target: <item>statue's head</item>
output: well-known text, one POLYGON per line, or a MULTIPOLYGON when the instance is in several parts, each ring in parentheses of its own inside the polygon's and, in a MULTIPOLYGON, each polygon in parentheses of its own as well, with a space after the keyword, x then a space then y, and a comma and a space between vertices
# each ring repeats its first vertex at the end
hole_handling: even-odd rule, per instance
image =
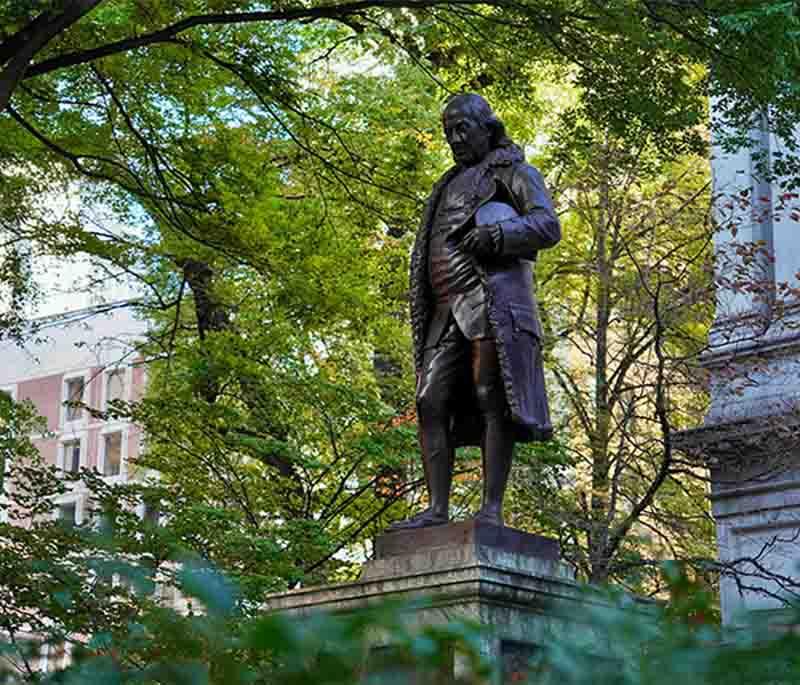
POLYGON ((476 94, 467 93, 453 96, 447 103, 442 114, 442 121, 445 135, 456 163, 468 166, 475 165, 484 159, 487 154, 505 138, 505 128, 484 98, 476 94))

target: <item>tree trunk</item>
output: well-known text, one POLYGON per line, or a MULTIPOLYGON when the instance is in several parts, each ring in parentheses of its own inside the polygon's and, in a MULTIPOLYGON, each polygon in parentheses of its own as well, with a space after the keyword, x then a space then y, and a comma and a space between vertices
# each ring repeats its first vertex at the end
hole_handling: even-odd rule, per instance
POLYGON ((605 583, 608 574, 609 500, 609 481, 610 465, 609 452, 610 416, 608 396, 608 329, 610 317, 610 296, 613 265, 610 260, 608 242, 610 205, 608 178, 608 148, 604 146, 601 153, 600 170, 595 268, 597 272, 596 303, 595 386, 594 400, 595 424, 593 433, 590 437, 592 466, 591 516, 589 538, 590 583, 605 583))

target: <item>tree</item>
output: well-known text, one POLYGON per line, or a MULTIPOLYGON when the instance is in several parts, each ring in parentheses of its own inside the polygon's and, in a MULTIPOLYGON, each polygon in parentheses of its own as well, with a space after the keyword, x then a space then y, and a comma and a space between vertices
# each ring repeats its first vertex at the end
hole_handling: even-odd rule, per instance
POLYGON ((540 522, 560 535, 563 549, 582 576, 595 583, 622 581, 639 591, 659 589, 657 573, 646 570, 658 558, 711 559, 714 555, 713 526, 705 496, 704 469, 691 470, 673 451, 671 436, 676 429, 700 423, 704 408, 701 378, 694 365, 713 319, 713 281, 711 271, 710 183, 698 157, 665 158, 645 139, 637 145, 581 126, 570 129, 554 157, 559 179, 555 189, 563 216, 565 237, 558 251, 540 266, 540 283, 546 322, 552 340, 549 358, 562 425, 564 461, 568 466, 537 487, 538 470, 514 494, 525 498, 517 504, 536 509, 536 496, 524 495, 525 487, 561 494, 540 497, 546 509, 538 514, 540 522))
MULTIPOLYGON (((371 660, 373 667, 409 667, 436 674, 456 647, 467 657, 476 677, 485 677, 489 669, 480 656, 478 628, 464 621, 420 631, 408 627, 396 606, 381 606, 349 616, 321 616, 297 621, 281 615, 263 615, 247 601, 254 597, 254 571, 240 567, 243 587, 181 544, 180 524, 161 527, 140 521, 130 506, 144 498, 163 494, 140 484, 110 486, 88 469, 66 479, 54 466, 43 463, 29 437, 43 429, 30 402, 16 403, 0 392, 0 457, 8 467, 1 471, 12 485, 1 504, 4 518, 0 525, 0 601, 0 681, 11 684, 80 682, 239 683, 356 682, 363 672, 365 647, 373 630, 389 630, 397 650, 388 657, 371 660), (96 508, 80 526, 59 518, 53 497, 80 486, 90 491, 96 508), (179 587, 185 605, 176 607, 163 599, 161 588, 179 587), (41 669, 42 653, 49 653, 48 668, 41 669)), ((220 532, 212 516, 205 516, 193 531, 220 532)), ((249 539, 238 542, 263 550, 262 541, 249 539)))
POLYGON ((403 318, 408 242, 417 219, 414 198, 381 195, 381 179, 402 171, 408 181, 423 174, 424 162, 435 159, 441 146, 429 150, 423 132, 435 125, 435 110, 419 92, 416 72, 400 68, 390 76, 342 76, 320 114, 335 111, 348 122, 338 142, 373 165, 371 187, 357 197, 293 141, 260 139, 258 126, 240 126, 235 135, 214 137, 191 149, 192 168, 217 205, 201 226, 206 235, 224 234, 231 251, 202 250, 180 233, 161 230, 160 242, 152 244, 151 281, 160 285, 159 298, 171 304, 158 313, 150 340, 143 351, 151 366, 149 395, 131 414, 148 435, 147 454, 140 465, 157 469, 162 475, 151 496, 161 499, 170 527, 186 544, 234 575, 255 599, 268 590, 352 573, 352 563, 344 563, 343 551, 358 549, 387 524, 389 507, 416 482, 389 497, 382 496, 381 475, 415 452, 414 426, 402 420, 410 403, 412 373, 406 355, 408 333, 403 318), (377 354, 400 361, 406 368, 393 389, 375 375, 374 360, 377 354), (401 122, 386 118, 386 111, 410 110, 416 99, 415 117, 401 122), (280 173, 265 173, 273 159, 283 156, 287 160, 280 173), (369 109, 350 105, 353 100, 373 103, 369 109), (182 293, 190 285, 191 299, 182 293))

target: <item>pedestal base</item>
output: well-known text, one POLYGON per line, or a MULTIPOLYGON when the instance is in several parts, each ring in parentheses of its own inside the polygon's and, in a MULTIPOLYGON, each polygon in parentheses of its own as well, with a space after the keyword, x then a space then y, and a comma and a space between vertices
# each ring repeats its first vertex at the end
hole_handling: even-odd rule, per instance
MULTIPOLYGON (((508 528, 468 521, 423 529, 390 533, 379 537, 375 544, 376 558, 366 563, 361 577, 357 582, 297 590, 272 596, 267 604, 270 610, 302 615, 318 610, 349 611, 385 600, 427 600, 423 607, 409 610, 408 621, 416 625, 442 624, 455 619, 470 619, 489 628, 481 646, 482 652, 494 663, 501 664, 509 682, 546 640, 579 638, 594 645, 592 653, 605 662, 612 656, 612 648, 604 634, 590 635, 594 628, 578 619, 580 607, 590 601, 568 566, 559 561, 559 547, 556 541, 508 528)), ((375 636, 375 647, 391 645, 390 636, 375 636)))
POLYGON ((555 540, 506 527, 500 527, 475 521, 466 521, 414 530, 393 532, 382 535, 375 542, 375 559, 366 563, 360 579, 398 578, 421 573, 441 573, 457 568, 489 569, 504 570, 534 577, 572 580, 574 575, 569 567, 561 563, 559 545, 555 540))

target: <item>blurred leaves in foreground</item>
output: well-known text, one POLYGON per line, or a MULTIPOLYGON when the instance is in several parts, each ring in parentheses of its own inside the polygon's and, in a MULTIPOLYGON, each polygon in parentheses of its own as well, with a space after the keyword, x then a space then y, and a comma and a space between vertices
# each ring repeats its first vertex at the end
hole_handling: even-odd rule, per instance
POLYGON ((756 613, 738 618, 735 629, 720 629, 713 597, 702 583, 691 581, 682 564, 667 562, 662 565, 662 572, 670 591, 670 601, 652 605, 652 611, 633 611, 635 600, 629 595, 613 590, 608 593, 609 604, 598 603, 588 596, 575 614, 587 629, 572 639, 550 640, 532 665, 531 673, 538 674, 528 682, 564 685, 725 685, 787 684, 800 682, 800 634, 791 626, 800 626, 800 603, 760 616, 756 613))
MULTIPOLYGON (((724 634, 712 620, 711 596, 691 582, 678 564, 666 564, 663 569, 673 597, 667 602, 645 605, 629 595, 613 590, 587 589, 574 615, 557 617, 573 628, 534 647, 535 657, 527 668, 513 673, 501 672, 500 659, 489 664, 480 646, 501 628, 460 621, 422 627, 409 617, 428 604, 385 603, 343 614, 318 612, 303 616, 272 612, 245 618, 236 584, 198 559, 186 560, 178 577, 186 603, 182 612, 152 604, 132 621, 124 635, 97 634, 73 649, 72 662, 62 670, 26 674, 7 668, 0 677, 2 683, 26 682, 107 685, 129 683, 184 685, 267 683, 278 685, 308 685, 358 683, 407 684, 515 682, 608 685, 752 683, 800 683, 800 637, 794 630, 762 630, 754 623, 734 634, 724 634)), ((800 610, 787 608, 785 626, 800 623, 800 610)), ((0 649, 9 664, 20 644, 6 644, 0 649)))
MULTIPOLYGON (((270 612, 254 618, 243 618, 238 590, 227 577, 197 559, 184 561, 179 577, 182 594, 187 601, 184 612, 154 604, 142 611, 123 635, 98 634, 79 647, 73 646, 72 663, 65 668, 36 676, 7 669, 0 678, 3 683, 29 682, 106 685, 129 683, 155 683, 186 685, 266 683, 286 685, 327 684, 366 682, 407 682, 412 673, 419 682, 440 682, 451 671, 454 652, 458 652, 468 675, 461 683, 484 682, 490 675, 490 668, 480 655, 480 627, 465 621, 421 628, 408 625, 408 612, 421 607, 388 603, 346 614, 315 613, 304 617, 270 612), (375 647, 388 641, 389 646, 375 647)), ((4 656, 12 661, 17 645, 2 645, 4 656)))

